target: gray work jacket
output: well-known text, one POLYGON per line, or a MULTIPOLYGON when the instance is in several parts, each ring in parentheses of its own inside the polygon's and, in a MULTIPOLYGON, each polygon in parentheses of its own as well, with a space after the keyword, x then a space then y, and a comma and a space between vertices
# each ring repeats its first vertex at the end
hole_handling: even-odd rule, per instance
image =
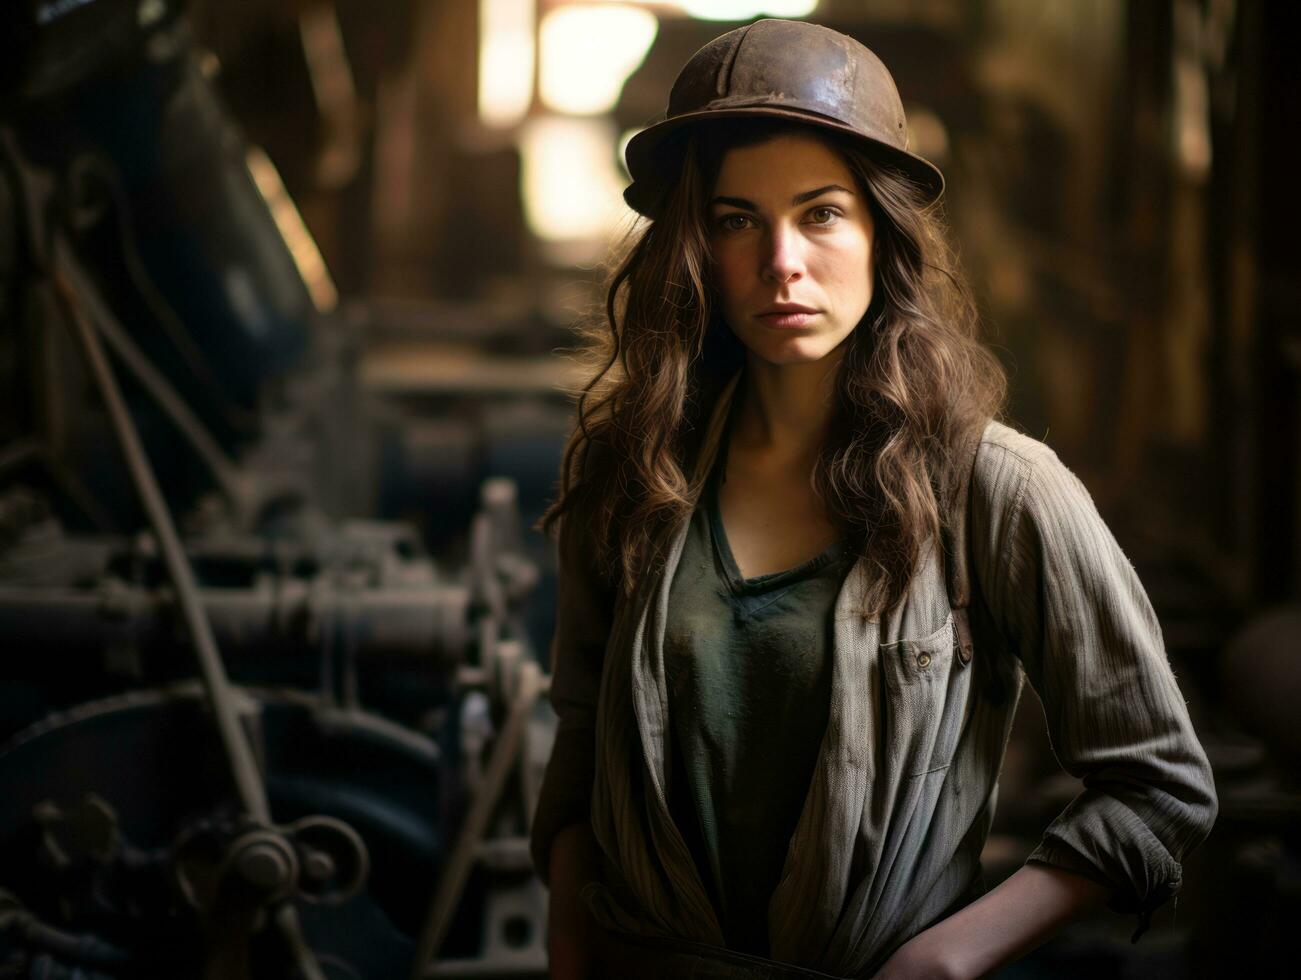
MULTIPOLYGON (((1087 875, 1112 887, 1111 907, 1146 915, 1180 889, 1182 857, 1208 834, 1218 809, 1212 775, 1165 654, 1160 627, 1138 578, 1081 484, 1046 445, 997 422, 990 422, 976 451, 969 498, 968 559, 982 599, 971 604, 975 657, 962 655, 939 547, 930 549, 898 607, 874 621, 858 613, 868 572, 862 560, 846 576, 834 610, 830 716, 810 788, 768 911, 772 958, 846 977, 870 977, 898 945, 927 927, 969 889, 992 821, 1003 757, 1023 679, 1027 676, 1043 702, 1053 750, 1065 771, 1083 780, 1084 789, 1049 825, 1029 858, 1087 875)), ((605 881, 588 885, 583 894, 599 923, 626 932, 723 945, 722 929, 689 851, 667 808, 669 711, 662 647, 670 588, 689 522, 674 533, 663 564, 627 600, 606 588, 593 571, 581 523, 564 520, 559 535, 559 606, 553 646, 551 700, 561 720, 531 833, 534 863, 545 880, 551 843, 560 828, 589 819, 602 852, 605 881)), ((718 399, 695 471, 708 474, 736 379, 718 399)))

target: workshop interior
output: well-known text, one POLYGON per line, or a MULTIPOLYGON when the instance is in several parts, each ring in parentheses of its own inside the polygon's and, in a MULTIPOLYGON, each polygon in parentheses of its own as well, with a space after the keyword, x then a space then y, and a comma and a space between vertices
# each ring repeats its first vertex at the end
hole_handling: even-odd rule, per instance
MULTIPOLYGON (((622 146, 657 117, 676 71, 707 40, 759 16, 808 18, 862 40, 890 65, 905 99, 911 147, 946 173, 945 213, 991 342, 1011 374, 1010 424, 1048 443, 1083 480, 1153 599, 1174 671, 1214 770, 1221 809, 1212 836, 1185 863, 1182 891, 1136 943, 1131 919, 1102 910, 997 975, 1008 978, 1203 978, 1268 976, 1288 955, 1301 908, 1301 295, 1289 148, 1300 91, 1288 53, 1297 7, 1260 0, 396 0, 6 0, 0 4, 0 978, 540 978, 546 975, 546 893, 527 856, 528 827, 556 723, 546 697, 555 597, 555 546, 534 527, 553 494, 582 371, 579 332, 601 321, 608 255, 639 219, 623 204, 622 146)), ((1038 702, 1029 690, 1018 712, 983 866, 989 885, 1014 872, 1079 786, 1054 760, 1038 702)))

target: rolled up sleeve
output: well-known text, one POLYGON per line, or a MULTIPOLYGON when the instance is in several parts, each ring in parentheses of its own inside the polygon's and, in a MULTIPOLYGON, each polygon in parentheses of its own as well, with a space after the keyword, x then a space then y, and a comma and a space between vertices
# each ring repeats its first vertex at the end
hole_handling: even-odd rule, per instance
POLYGON ((1110 908, 1139 914, 1138 937, 1155 909, 1180 890, 1183 858, 1208 835, 1218 810, 1212 773, 1167 658, 1158 621, 1133 567, 1100 517, 1085 487, 1046 446, 1027 439, 1033 448, 1021 454, 1007 450, 995 466, 1006 486, 1014 486, 1010 507, 999 521, 1001 547, 991 548, 980 574, 989 606, 1043 704, 1052 748, 1063 769, 1083 781, 1084 790, 1052 821, 1028 859, 1091 877, 1111 888, 1110 908))
POLYGON ((598 574, 593 564, 594 547, 580 519, 561 518, 558 540, 558 591, 556 624, 550 649, 552 678, 549 697, 559 719, 556 738, 546 770, 530 834, 530 851, 534 865, 543 881, 549 883, 549 857, 554 838, 565 826, 589 820, 595 765, 595 715, 603 657, 611 623, 613 592, 598 574))

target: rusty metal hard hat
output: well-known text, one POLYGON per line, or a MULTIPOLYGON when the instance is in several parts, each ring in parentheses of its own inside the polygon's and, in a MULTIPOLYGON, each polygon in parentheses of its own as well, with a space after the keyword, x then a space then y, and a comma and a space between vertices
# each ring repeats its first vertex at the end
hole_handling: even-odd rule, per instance
POLYGON ((666 118, 635 135, 626 146, 626 163, 633 182, 623 191, 626 203, 640 213, 651 216, 663 192, 676 179, 675 137, 694 124, 719 118, 762 116, 788 119, 856 137, 876 160, 903 173, 920 186, 925 203, 936 200, 943 192, 944 178, 936 166, 908 151, 905 114, 894 80, 880 59, 860 42, 836 31, 812 23, 774 19, 762 19, 719 36, 696 52, 682 69, 671 90, 666 118))

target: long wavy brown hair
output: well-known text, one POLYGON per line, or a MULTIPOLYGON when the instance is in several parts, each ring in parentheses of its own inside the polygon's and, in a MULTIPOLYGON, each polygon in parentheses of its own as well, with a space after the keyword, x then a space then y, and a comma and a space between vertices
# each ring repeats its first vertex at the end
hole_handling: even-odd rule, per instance
POLYGON ((899 603, 929 542, 936 540, 949 508, 942 503, 958 482, 960 460, 989 419, 1001 413, 1006 396, 1006 376, 997 358, 979 341, 976 305, 952 254, 939 208, 923 206, 916 184, 871 158, 850 139, 796 123, 753 118, 693 127, 680 146, 680 175, 663 196, 654 219, 629 231, 607 279, 604 318, 586 326, 582 348, 591 370, 577 397, 577 421, 563 456, 558 495, 537 525, 548 534, 562 517, 580 522, 586 558, 609 586, 630 594, 639 580, 662 561, 667 532, 688 518, 699 490, 691 465, 716 395, 745 360, 745 349, 721 319, 712 274, 707 207, 725 152, 794 131, 819 137, 843 156, 870 208, 874 223, 874 290, 869 309, 847 339, 837 373, 831 422, 812 476, 812 484, 830 519, 869 569, 863 615, 875 617, 899 603))

